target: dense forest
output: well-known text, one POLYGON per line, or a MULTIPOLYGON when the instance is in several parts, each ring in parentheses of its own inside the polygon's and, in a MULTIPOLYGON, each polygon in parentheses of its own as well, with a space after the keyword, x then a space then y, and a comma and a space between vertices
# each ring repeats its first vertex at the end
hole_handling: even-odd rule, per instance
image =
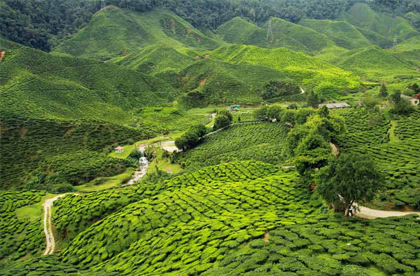
MULTIPOLYGON (((209 29, 213 30, 227 21, 237 16, 245 17, 258 24, 264 23, 272 16, 279 17, 296 23, 303 18, 324 19, 335 19, 344 11, 356 2, 368 2, 374 9, 402 16, 412 11, 420 11, 420 2, 416 0, 374 0, 370 1, 352 0, 197 0, 67 0, 51 0, 47 1, 35 0, 0 0, 0 34, 9 39, 22 44, 43 50, 48 51, 57 44, 57 41, 73 33, 88 23, 93 15, 105 5, 114 5, 122 8, 126 8, 141 12, 147 11, 159 7, 163 7, 169 9, 189 22, 199 29, 209 29)), ((415 27, 420 28, 420 18, 409 18, 415 27)))

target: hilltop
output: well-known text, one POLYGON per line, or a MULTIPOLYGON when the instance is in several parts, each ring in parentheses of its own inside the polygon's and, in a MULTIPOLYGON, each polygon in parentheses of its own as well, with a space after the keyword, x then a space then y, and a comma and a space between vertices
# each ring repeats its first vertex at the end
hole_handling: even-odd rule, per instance
POLYGON ((372 45, 372 43, 354 26, 344 21, 324 20, 307 19, 303 19, 298 23, 326 36, 332 40, 337 46, 342 47, 348 49, 352 49, 364 47, 372 45))
POLYGON ((231 43, 257 46, 265 48, 273 48, 284 47, 294 51, 303 52, 309 54, 314 54, 326 47, 332 46, 334 44, 327 37, 303 26, 292 23, 282 19, 273 17, 265 24, 261 28, 241 18, 237 17, 220 26, 217 31, 217 34, 221 36, 224 40, 231 43))
POLYGON ((375 11, 366 3, 356 3, 346 12, 341 15, 341 19, 348 22, 353 25, 357 26, 361 32, 365 34, 373 43, 385 48, 392 47, 395 38, 399 43, 400 42, 418 34, 414 27, 409 23, 407 19, 397 16, 393 16, 383 13, 379 13, 375 11))
POLYGON ((66 53, 74 56, 107 60, 119 56, 124 56, 137 51, 147 46, 155 44, 170 46, 174 48, 194 47, 201 49, 214 49, 221 45, 222 43, 206 36, 183 19, 168 11, 164 10, 157 10, 140 14, 129 10, 118 8, 114 6, 109 6, 95 14, 89 24, 67 40, 65 40, 52 51, 62 53, 66 53))

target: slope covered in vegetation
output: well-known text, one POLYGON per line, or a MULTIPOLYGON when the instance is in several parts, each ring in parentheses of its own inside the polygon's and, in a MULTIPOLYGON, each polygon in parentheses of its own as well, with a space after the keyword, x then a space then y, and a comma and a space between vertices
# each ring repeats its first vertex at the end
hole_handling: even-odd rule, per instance
POLYGON ((109 6, 95 14, 88 25, 77 33, 54 49, 55 52, 66 53, 74 56, 101 59, 106 60, 118 56, 124 56, 139 50, 144 47, 154 44, 159 44, 174 47, 182 47, 186 46, 204 49, 213 49, 218 47, 220 43, 212 39, 207 37, 184 20, 169 11, 159 10, 141 14, 127 10, 120 9, 114 6, 109 6))
POLYGON ((298 23, 312 29, 321 34, 323 34, 332 40, 337 46, 342 47, 348 49, 352 49, 364 47, 369 46, 372 44, 356 27, 346 22, 341 21, 323 20, 307 19, 303 19, 298 23))
POLYGON ((391 47, 394 40, 402 41, 418 34, 418 33, 410 23, 405 18, 375 12, 367 3, 355 3, 347 12, 342 15, 342 19, 362 29, 368 31, 364 34, 371 33, 370 38, 372 42, 382 47, 391 47), (383 37, 389 39, 387 43, 384 43, 378 38, 383 37), (376 39, 373 35, 377 34, 376 39))
POLYGON ((331 41, 325 36, 303 26, 295 24, 279 18, 272 17, 264 26, 258 27, 240 18, 235 18, 218 27, 217 33, 226 41, 231 43, 249 45, 253 45, 265 48, 274 48, 283 47, 294 51, 303 52, 309 54, 314 54, 325 48, 333 45, 333 42, 331 41))
POLYGON ((377 81, 383 79, 392 80, 395 78, 405 78, 411 76, 418 75, 416 68, 401 59, 392 52, 384 50, 376 46, 366 47, 368 48, 357 49, 349 52, 341 56, 340 60, 337 64, 344 69, 352 71, 364 77, 365 79, 377 81))
POLYGON ((320 87, 333 86, 337 89, 343 88, 350 89, 356 89, 360 87, 360 81, 358 77, 352 73, 339 68, 327 63, 311 57, 302 53, 294 52, 284 48, 270 49, 265 49, 252 46, 237 45, 233 46, 220 48, 212 52, 211 57, 223 60, 235 64, 250 64, 263 66, 275 69, 286 74, 289 78, 293 79, 302 85, 307 85, 311 87, 320 87))
POLYGON ((105 64, 101 62, 71 57, 49 54, 25 47, 17 49, 9 49, 0 65, 1 72, 0 91, 2 98, 0 105, 2 112, 27 117, 38 118, 83 119, 106 120, 117 123, 131 123, 132 119, 128 113, 130 109, 147 105, 160 105, 174 99, 175 93, 171 87, 162 80, 111 64, 105 64))

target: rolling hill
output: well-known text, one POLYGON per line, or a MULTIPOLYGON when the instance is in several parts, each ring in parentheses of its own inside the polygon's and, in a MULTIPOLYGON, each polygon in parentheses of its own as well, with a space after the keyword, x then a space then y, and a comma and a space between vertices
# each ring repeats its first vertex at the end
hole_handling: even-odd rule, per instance
POLYGON ((180 99, 189 107, 194 106, 206 106, 210 104, 233 104, 237 103, 248 104, 256 104, 261 103, 262 99, 257 90, 261 88, 268 82, 272 80, 282 80, 287 78, 286 74, 275 69, 262 66, 247 64, 234 64, 210 58, 197 62, 187 67, 180 72, 179 77, 179 85, 182 91, 190 91, 180 99))
POLYGON ((394 54, 408 63, 419 68, 420 66, 420 36, 415 36, 397 45, 395 48, 394 54))
POLYGON ((184 51, 167 46, 162 45, 150 45, 136 52, 131 53, 126 56, 113 59, 111 62, 147 74, 155 75, 160 73, 164 73, 168 71, 178 72, 196 61, 197 59, 190 55, 185 54, 184 51))
POLYGON ((370 6, 365 3, 355 3, 347 12, 342 14, 341 19, 361 29, 359 30, 374 43, 382 47, 391 47, 394 40, 395 39, 400 42, 418 34, 418 33, 410 23, 405 19, 401 17, 388 15, 386 14, 375 12, 370 6))
POLYGON ((362 76, 366 79, 374 81, 385 80, 391 81, 395 78, 406 78, 403 76, 409 76, 418 75, 415 68, 400 58, 392 52, 384 50, 376 46, 366 47, 368 48, 357 49, 349 52, 341 56, 341 60, 336 64, 344 69, 352 71, 362 76))
POLYGON ((354 74, 322 61, 302 53, 295 52, 284 48, 270 49, 265 49, 252 46, 236 45, 228 47, 222 47, 212 52, 210 57, 235 64, 249 64, 262 66, 278 70, 286 74, 286 76, 296 81, 301 85, 305 85, 313 88, 327 83, 339 89, 344 89, 350 90, 360 88, 361 83, 358 77, 354 74))
POLYGON ((223 43, 207 37, 184 20, 169 11, 161 10, 157 10, 140 14, 132 11, 118 8, 114 6, 108 6, 95 14, 89 24, 67 40, 63 41, 59 46, 54 49, 54 52, 71 54, 73 56, 107 60, 119 56, 124 56, 137 51, 149 45, 158 44, 169 46, 176 48, 193 47, 201 49, 215 49, 223 43))
POLYGON ((357 28, 350 24, 346 22, 340 21, 326 20, 304 19, 298 23, 312 29, 317 32, 325 35, 333 41, 337 46, 342 47, 348 49, 352 49, 364 47, 369 46, 372 44, 357 28))
POLYGON ((167 103, 175 98, 176 93, 168 84, 156 78, 115 65, 84 59, 46 53, 26 47, 8 50, 0 66, 1 75, 0 86, 0 91, 2 98, 0 105, 2 112, 13 114, 25 117, 51 119, 83 119, 104 120, 116 123, 130 123, 132 119, 128 113, 131 109, 147 105, 161 105, 167 103))
POLYGON ((249 45, 253 45, 265 48, 274 48, 283 47, 295 51, 303 52, 312 55, 325 48, 333 45, 333 42, 331 41, 325 36, 303 26, 292 23, 282 19, 273 17, 263 26, 259 27, 241 18, 237 17, 222 25, 217 29, 217 33, 226 41, 230 43, 249 45))

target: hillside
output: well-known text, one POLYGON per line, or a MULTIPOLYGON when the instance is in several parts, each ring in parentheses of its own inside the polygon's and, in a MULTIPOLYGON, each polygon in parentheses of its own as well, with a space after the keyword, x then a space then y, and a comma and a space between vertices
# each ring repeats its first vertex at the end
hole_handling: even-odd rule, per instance
POLYGON ((53 52, 66 53, 74 56, 107 60, 119 56, 124 56, 137 51, 147 46, 155 44, 170 46, 175 48, 192 47, 203 49, 213 49, 218 47, 221 43, 212 39, 207 37, 184 20, 169 11, 162 10, 158 10, 140 14, 132 11, 118 8, 114 6, 108 6, 95 14, 89 24, 67 40, 63 41, 58 47, 54 48, 53 52))
POLYGON ((248 104, 258 104, 263 100, 256 90, 261 88, 268 82, 272 80, 280 80, 288 78, 286 74, 275 69, 257 65, 245 64, 233 64, 210 58, 197 62, 182 70, 179 75, 179 84, 182 91, 190 91, 180 100, 188 106, 206 106, 210 104, 233 104, 237 103, 248 104))
POLYGON ((178 50, 172 47, 156 45, 150 45, 136 52, 131 53, 126 56, 113 59, 111 62, 146 74, 155 75, 160 73, 164 73, 169 71, 178 72, 196 61, 196 59, 190 55, 185 54, 182 50, 178 50))
POLYGON ((352 49, 364 47, 369 46, 372 44, 356 27, 346 22, 340 21, 325 20, 303 19, 298 23, 312 29, 317 32, 326 36, 332 40, 337 46, 342 47, 348 49, 352 49))
POLYGON ((50 54, 25 47, 15 49, 8 49, 0 66, 1 71, 0 90, 2 97, 0 105, 2 112, 27 117, 57 119, 84 119, 105 120, 116 123, 131 123, 132 119, 128 112, 134 108, 149 105, 161 105, 173 100, 176 94, 171 87, 159 79, 111 64, 105 64, 101 62, 65 56, 50 54))
POLYGON ((352 71, 362 76, 366 79, 375 81, 384 80, 392 80, 395 78, 402 77, 406 75, 410 76, 417 75, 416 69, 412 66, 398 57, 393 52, 384 50, 376 46, 369 47, 351 51, 341 56, 341 60, 337 64, 344 69, 352 71))
POLYGON ((360 81, 358 77, 352 73, 343 70, 337 67, 302 53, 294 52, 284 48, 270 49, 265 49, 252 46, 235 45, 237 46, 223 47, 211 52, 211 57, 235 64, 249 64, 267 67, 278 70, 283 73, 288 77, 296 81, 301 85, 306 85, 310 87, 321 87, 325 85, 334 86, 337 91, 343 88, 350 89, 356 89, 360 87, 360 81))
POLYGON ((388 15, 386 14, 376 12, 368 5, 364 3, 355 3, 347 12, 342 14, 341 19, 360 28, 362 33, 370 39, 373 43, 383 47, 391 47, 395 38, 399 42, 414 36, 419 34, 410 23, 405 19, 401 17, 388 15), (389 40, 386 44, 384 38, 389 40))
POLYGON ((274 48, 283 47, 295 51, 307 53, 312 55, 325 48, 333 45, 333 42, 331 41, 325 36, 303 26, 295 24, 279 18, 272 17, 268 22, 261 27, 258 27, 240 18, 235 18, 218 27, 217 33, 226 41, 231 43, 249 45, 253 45, 265 48, 274 48))
POLYGON ((420 66, 420 36, 415 36, 397 45, 395 48, 394 54, 408 63, 419 68, 420 66))
POLYGON ((67 224, 71 230, 78 226, 76 220, 69 219, 86 209, 83 215, 90 216, 99 212, 88 210, 89 203, 98 208, 118 207, 118 211, 89 226, 75 237, 66 248, 55 256, 25 260, 3 271, 3 275, 25 275, 28 271, 39 274, 70 275, 108 275, 112 274, 131 275, 265 275, 273 273, 290 275, 301 274, 326 275, 373 275, 381 273, 417 272, 416 262, 418 221, 413 217, 366 220, 337 218, 326 212, 321 203, 298 185, 296 172, 282 170, 275 166, 253 161, 227 163, 202 169, 150 187, 142 186, 126 189, 122 198, 117 188, 100 193, 65 197, 56 203, 62 219, 56 222, 61 228, 67 224))

